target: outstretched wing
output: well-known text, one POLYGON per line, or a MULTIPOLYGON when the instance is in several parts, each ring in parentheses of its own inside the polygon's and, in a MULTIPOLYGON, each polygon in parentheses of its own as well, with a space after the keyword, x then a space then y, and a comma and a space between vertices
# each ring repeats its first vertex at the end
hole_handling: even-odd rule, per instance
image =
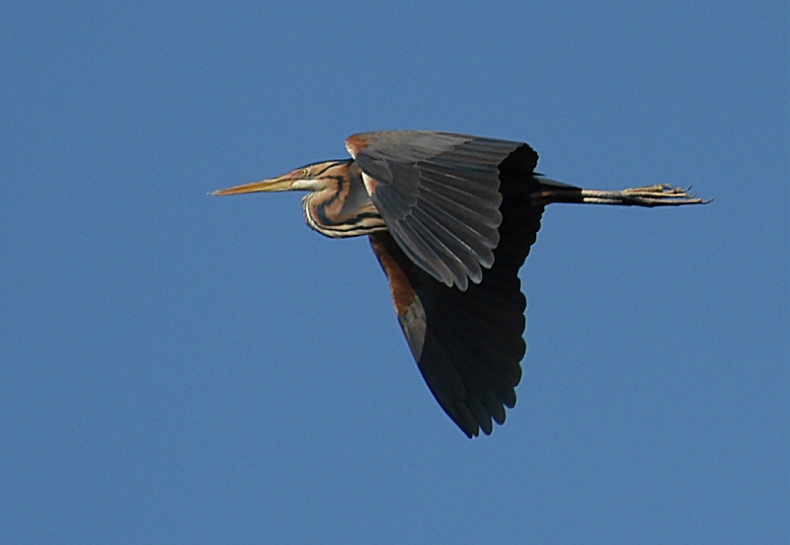
POLYGON ((498 227, 502 224, 500 181, 500 165, 506 160, 524 174, 532 175, 538 156, 527 144, 448 133, 421 131, 381 131, 352 135, 346 141, 346 147, 362 171, 366 189, 395 240, 407 257, 434 279, 448 286, 456 285, 460 290, 467 290, 469 279, 478 284, 484 276, 483 268, 490 268, 494 262, 494 250, 499 242, 498 227))
POLYGON ((501 425, 505 419, 505 407, 513 408, 516 402, 515 388, 520 381, 522 372, 519 364, 527 349, 524 340, 526 297, 521 293, 518 272, 526 257, 539 229, 543 208, 530 205, 523 195, 507 196, 500 209, 504 217, 499 229, 500 244, 493 250, 493 267, 482 272, 480 283, 469 285, 466 291, 447 286, 416 265, 387 231, 370 235, 371 244, 388 278, 399 322, 426 383, 443 409, 469 437, 477 436, 481 428, 486 435, 492 432, 492 420, 501 425))

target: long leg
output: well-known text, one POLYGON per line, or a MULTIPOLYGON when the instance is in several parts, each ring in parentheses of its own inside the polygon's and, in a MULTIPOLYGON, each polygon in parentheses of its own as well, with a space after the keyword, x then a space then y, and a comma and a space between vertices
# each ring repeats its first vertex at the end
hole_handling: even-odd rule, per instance
POLYGON ((621 205, 632 205, 648 207, 665 206, 673 206, 691 204, 702 204, 706 202, 686 190, 666 184, 659 184, 649 186, 630 188, 618 191, 581 190, 582 203, 621 205))
POLYGON ((541 183, 541 190, 532 197, 537 201, 548 203, 556 202, 600 204, 611 205, 652 207, 663 206, 676 206, 692 204, 705 204, 709 202, 697 197, 688 191, 668 184, 659 184, 616 191, 588 190, 566 185, 552 180, 536 177, 535 179, 541 183))

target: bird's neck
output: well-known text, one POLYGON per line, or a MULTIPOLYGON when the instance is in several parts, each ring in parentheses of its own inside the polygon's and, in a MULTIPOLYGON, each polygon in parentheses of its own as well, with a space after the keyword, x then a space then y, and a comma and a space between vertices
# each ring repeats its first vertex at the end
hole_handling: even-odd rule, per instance
POLYGON ((322 190, 310 193, 304 197, 302 203, 306 221, 309 226, 320 233, 333 238, 344 238, 365 235, 379 231, 386 230, 386 226, 369 196, 363 183, 360 169, 352 160, 347 163, 336 165, 324 180, 326 187, 322 190))

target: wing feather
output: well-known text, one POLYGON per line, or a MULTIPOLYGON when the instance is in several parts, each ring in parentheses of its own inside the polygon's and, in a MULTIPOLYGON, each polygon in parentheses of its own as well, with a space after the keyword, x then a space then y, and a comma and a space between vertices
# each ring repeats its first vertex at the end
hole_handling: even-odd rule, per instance
POLYGON ((346 140, 347 148, 363 173, 363 179, 373 202, 390 230, 394 239, 409 258, 437 281, 466 290, 470 280, 476 284, 483 278, 482 269, 492 267, 492 251, 499 242, 498 228, 501 223, 500 165, 504 162, 513 163, 512 154, 518 150, 518 157, 538 156, 527 144, 457 134, 425 131, 382 131, 353 135, 346 140))
POLYGON ((443 409, 469 437, 493 432, 493 423, 502 424, 506 417, 505 408, 514 408, 516 401, 515 388, 521 380, 522 372, 520 364, 526 350, 524 339, 526 299, 522 293, 518 272, 535 240, 543 208, 530 205, 523 192, 513 191, 503 201, 501 207, 503 218, 498 230, 499 244, 494 250, 493 267, 483 271, 480 283, 469 285, 465 292, 437 280, 407 254, 394 235, 386 231, 370 235, 371 244, 389 280, 399 320, 421 372, 429 388, 443 409), (408 285, 406 298, 402 297, 404 283, 408 285), (416 323, 412 316, 422 317, 416 323))

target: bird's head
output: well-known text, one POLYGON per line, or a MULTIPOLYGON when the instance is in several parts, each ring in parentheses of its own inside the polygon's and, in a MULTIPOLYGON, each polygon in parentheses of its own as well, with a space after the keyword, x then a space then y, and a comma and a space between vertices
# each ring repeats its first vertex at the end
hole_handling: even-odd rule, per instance
POLYGON ((302 198, 302 206, 306 222, 313 229, 324 235, 334 238, 358 236, 386 229, 385 224, 367 193, 363 184, 359 168, 355 165, 353 159, 320 162, 304 166, 277 177, 214 191, 210 195, 220 196, 264 192, 303 190, 309 192, 302 198))
POLYGON ((350 164, 353 160, 338 160, 315 163, 301 167, 279 176, 254 182, 213 191, 209 195, 220 196, 242 194, 257 192, 269 192, 302 190, 307 191, 318 192, 329 189, 334 191, 340 180, 347 178, 350 164))

